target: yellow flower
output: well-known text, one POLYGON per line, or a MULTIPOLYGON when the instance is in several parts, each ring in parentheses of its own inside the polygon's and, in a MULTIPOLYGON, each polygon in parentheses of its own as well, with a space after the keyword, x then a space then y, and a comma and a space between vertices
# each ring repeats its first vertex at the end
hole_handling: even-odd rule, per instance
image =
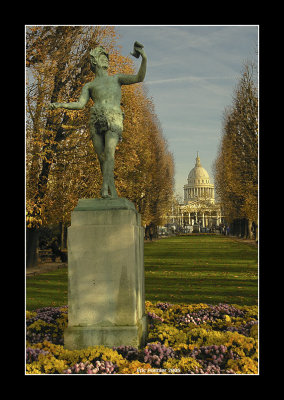
POLYGON ((27 320, 37 315, 37 313, 32 311, 28 311, 27 309, 26 314, 26 318, 27 320))
POLYGON ((40 374, 42 373, 40 369, 40 363, 38 362, 32 362, 34 363, 27 364, 26 367, 26 374, 40 374))
POLYGON ((231 319, 229 315, 224 315, 224 320, 225 318, 226 323, 230 323, 231 321, 231 319))
POLYGON ((137 360, 127 363, 129 364, 120 370, 119 369, 119 373, 124 374, 158 374, 157 369, 150 367, 152 366, 148 363, 144 363, 140 362, 137 360))
POLYGON ((174 359, 170 359, 166 361, 163 365, 163 367, 167 369, 167 373, 174 374, 185 374, 189 372, 189 371, 193 371, 197 368, 201 368, 201 365, 194 358, 190 357, 181 357, 181 359, 180 360, 174 359))
POLYGON ((238 374, 258 374, 258 365, 257 361, 253 360, 249 357, 242 357, 242 358, 235 360, 228 360, 227 365, 228 368, 233 370, 238 374))
POLYGON ((250 332, 250 336, 254 338, 254 339, 258 339, 258 324, 255 324, 251 327, 250 332))
POLYGON ((41 370, 45 373, 61 373, 66 369, 68 368, 68 364, 64 360, 60 360, 51 355, 49 355, 39 354, 38 359, 39 364, 40 362, 41 370))

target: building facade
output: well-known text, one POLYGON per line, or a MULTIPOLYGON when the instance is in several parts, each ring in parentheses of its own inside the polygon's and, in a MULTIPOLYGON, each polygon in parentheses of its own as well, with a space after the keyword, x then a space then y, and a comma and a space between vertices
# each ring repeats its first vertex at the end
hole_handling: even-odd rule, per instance
POLYGON ((184 197, 183 202, 179 203, 173 204, 171 213, 167 217, 167 225, 173 227, 177 230, 185 232, 199 231, 208 232, 219 228, 224 223, 224 217, 221 212, 221 207, 215 200, 214 184, 210 182, 210 178, 208 172, 202 166, 198 152, 194 166, 190 171, 187 178, 187 182, 184 186, 184 197))

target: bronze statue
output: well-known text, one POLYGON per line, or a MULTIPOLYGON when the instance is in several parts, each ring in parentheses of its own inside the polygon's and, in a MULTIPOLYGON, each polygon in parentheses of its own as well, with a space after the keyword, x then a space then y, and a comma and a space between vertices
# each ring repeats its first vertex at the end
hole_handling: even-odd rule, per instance
POLYGON ((78 102, 64 103, 50 103, 50 109, 61 108, 77 110, 83 109, 90 97, 95 102, 91 109, 89 124, 92 141, 99 160, 103 179, 101 194, 102 198, 114 198, 118 197, 114 181, 114 157, 115 151, 118 141, 122 139, 123 123, 123 114, 121 108, 121 85, 126 85, 138 83, 143 81, 146 73, 147 57, 142 45, 135 41, 132 55, 137 58, 141 55, 142 59, 138 73, 134 75, 118 74, 109 76, 107 71, 109 64, 109 56, 102 46, 98 46, 90 51, 91 70, 95 73, 95 79, 84 85, 80 96, 78 102))

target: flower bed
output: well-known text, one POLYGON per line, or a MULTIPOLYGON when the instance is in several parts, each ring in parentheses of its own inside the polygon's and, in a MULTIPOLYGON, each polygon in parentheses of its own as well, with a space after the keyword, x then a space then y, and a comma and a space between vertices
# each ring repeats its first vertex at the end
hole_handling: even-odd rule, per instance
POLYGON ((103 346, 94 346, 81 350, 68 350, 63 347, 63 331, 67 325, 68 311, 67 307, 46 307, 26 314, 27 322, 26 373, 31 374, 258 374, 258 329, 257 306, 243 306, 224 304, 213 305, 205 304, 196 304, 188 305, 180 304, 158 303, 154 304, 148 301, 145 304, 149 322, 147 344, 145 348, 139 349, 129 346, 122 346, 111 348, 103 346))

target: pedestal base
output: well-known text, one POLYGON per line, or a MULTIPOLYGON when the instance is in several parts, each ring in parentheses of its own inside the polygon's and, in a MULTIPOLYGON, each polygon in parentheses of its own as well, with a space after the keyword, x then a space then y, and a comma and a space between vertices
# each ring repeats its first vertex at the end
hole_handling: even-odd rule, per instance
POLYGON ((139 347, 145 343, 147 328, 145 312, 144 281, 144 230, 141 226, 140 216, 135 209, 134 204, 123 198, 116 199, 81 199, 71 215, 71 226, 68 230, 68 327, 64 333, 64 346, 69 349, 79 349, 94 345, 116 346, 125 345, 139 347))
POLYGON ((69 349, 80 349, 96 345, 103 345, 108 347, 119 346, 125 346, 123 345, 132 346, 138 348, 145 344, 147 331, 147 321, 145 315, 138 323, 136 326, 102 326, 68 327, 64 333, 64 346, 69 349))

